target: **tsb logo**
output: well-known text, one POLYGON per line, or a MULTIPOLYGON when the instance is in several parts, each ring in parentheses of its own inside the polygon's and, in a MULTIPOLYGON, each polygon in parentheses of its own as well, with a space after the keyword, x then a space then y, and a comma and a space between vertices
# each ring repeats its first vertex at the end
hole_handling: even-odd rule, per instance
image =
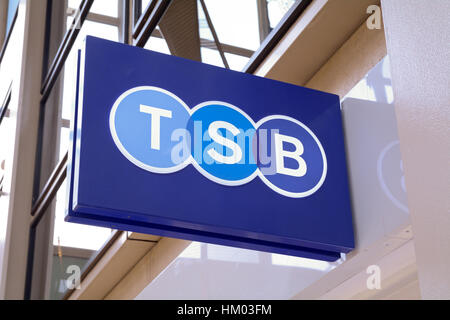
POLYGON ((191 109, 179 98, 166 90, 155 87, 138 87, 129 90, 122 94, 113 105, 109 120, 110 129, 114 142, 122 154, 135 165, 150 172, 163 174, 176 172, 191 164, 207 178, 217 183, 230 186, 242 185, 251 181, 257 176, 270 188, 282 195, 297 198, 309 196, 319 189, 325 180, 327 171, 327 162, 324 150, 319 140, 309 128, 297 120, 287 116, 275 115, 263 118, 256 123, 245 113, 238 108, 225 102, 215 101, 204 102, 191 109))

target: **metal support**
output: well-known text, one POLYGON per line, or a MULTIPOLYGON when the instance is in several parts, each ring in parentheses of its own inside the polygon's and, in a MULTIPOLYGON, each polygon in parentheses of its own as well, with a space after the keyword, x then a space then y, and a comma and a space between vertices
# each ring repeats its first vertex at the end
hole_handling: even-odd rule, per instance
MULTIPOLYGON (((232 54, 250 58, 254 53, 254 51, 249 49, 244 48, 222 43, 222 48, 225 53, 230 53, 232 54)), ((213 49, 217 49, 215 42, 212 40, 207 39, 203 38, 200 38, 200 46, 204 48, 213 49)), ((151 37, 155 37, 163 39, 163 35, 159 29, 155 29, 152 33, 151 37)))
POLYGON ((133 25, 136 25, 142 14, 142 0, 132 0, 133 2, 133 25))
POLYGON ((224 65, 227 69, 230 69, 221 44, 219 40, 216 32, 205 3, 204 0, 200 0, 201 5, 203 10, 209 27, 214 39, 217 48, 220 54, 222 61, 224 65))
POLYGON ((142 1, 140 0, 134 0, 134 11, 133 9, 134 19, 133 36, 135 39, 138 37, 150 15, 154 9, 157 1, 154 0, 150 2, 148 6, 144 9, 142 7, 142 1))
POLYGON ((144 12, 141 17, 142 21, 138 22, 137 27, 135 31, 133 36, 135 39, 134 45, 138 47, 144 47, 148 40, 164 14, 172 0, 153 0, 149 5, 144 12))
POLYGON ((200 39, 199 34, 198 13, 197 0, 185 0, 181 1, 173 1, 159 23, 159 30, 166 42, 171 54, 176 56, 201 62, 200 39))
POLYGON ((259 27, 260 42, 261 44, 264 40, 269 34, 271 30, 270 25, 268 13, 267 0, 257 0, 258 19, 259 27))
POLYGON ((121 34, 120 40, 122 43, 129 44, 131 43, 130 23, 131 15, 131 0, 120 0, 119 3, 119 9, 120 31, 120 36, 121 34))

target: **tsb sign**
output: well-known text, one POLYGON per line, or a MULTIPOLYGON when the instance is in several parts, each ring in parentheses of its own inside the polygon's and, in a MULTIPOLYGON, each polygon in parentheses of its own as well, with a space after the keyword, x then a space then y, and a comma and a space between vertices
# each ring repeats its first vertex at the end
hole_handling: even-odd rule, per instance
POLYGON ((71 131, 72 139, 68 167, 69 187, 66 221, 163 236, 330 261, 334 261, 354 247, 353 230, 340 105, 337 95, 280 82, 88 36, 79 57, 77 92, 71 131))
POLYGON ((191 164, 202 174, 209 179, 222 185, 235 186, 246 184, 259 176, 268 187, 282 195, 295 198, 307 197, 317 191, 325 181, 327 170, 327 161, 324 149, 318 138, 306 125, 291 117, 280 115, 267 116, 255 123, 247 114, 237 107, 222 101, 210 101, 201 103, 191 109, 183 100, 167 90, 157 87, 144 86, 131 89, 123 93, 115 102, 110 113, 109 122, 110 131, 116 146, 127 159, 137 166, 150 172, 162 174, 173 173, 182 169, 191 164))

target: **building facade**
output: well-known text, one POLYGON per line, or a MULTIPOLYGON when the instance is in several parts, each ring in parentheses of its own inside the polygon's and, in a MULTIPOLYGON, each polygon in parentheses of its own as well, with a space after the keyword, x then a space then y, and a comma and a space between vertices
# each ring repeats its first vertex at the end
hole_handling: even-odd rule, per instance
POLYGON ((423 0, 234 0, 230 1, 210 0, 0 0, 0 299, 450 299, 450 107, 450 18, 450 1, 436 0, 431 4, 423 0), (335 94, 341 99, 356 248, 335 262, 327 262, 138 233, 64 222, 70 130, 76 91, 77 53, 87 35, 94 36, 184 58, 335 94))

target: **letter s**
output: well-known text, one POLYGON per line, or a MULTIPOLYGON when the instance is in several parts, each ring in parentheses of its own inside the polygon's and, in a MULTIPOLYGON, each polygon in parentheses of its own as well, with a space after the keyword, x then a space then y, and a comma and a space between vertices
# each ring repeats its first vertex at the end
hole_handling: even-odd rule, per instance
POLYGON ((242 151, 239 145, 235 143, 235 142, 220 135, 218 131, 220 129, 225 129, 231 132, 236 137, 240 132, 240 130, 231 124, 227 122, 223 121, 216 121, 211 123, 208 129, 208 133, 212 140, 232 150, 233 154, 230 156, 226 156, 218 153, 215 149, 211 149, 207 152, 209 156, 219 163, 228 164, 235 164, 239 162, 242 158, 242 151))

